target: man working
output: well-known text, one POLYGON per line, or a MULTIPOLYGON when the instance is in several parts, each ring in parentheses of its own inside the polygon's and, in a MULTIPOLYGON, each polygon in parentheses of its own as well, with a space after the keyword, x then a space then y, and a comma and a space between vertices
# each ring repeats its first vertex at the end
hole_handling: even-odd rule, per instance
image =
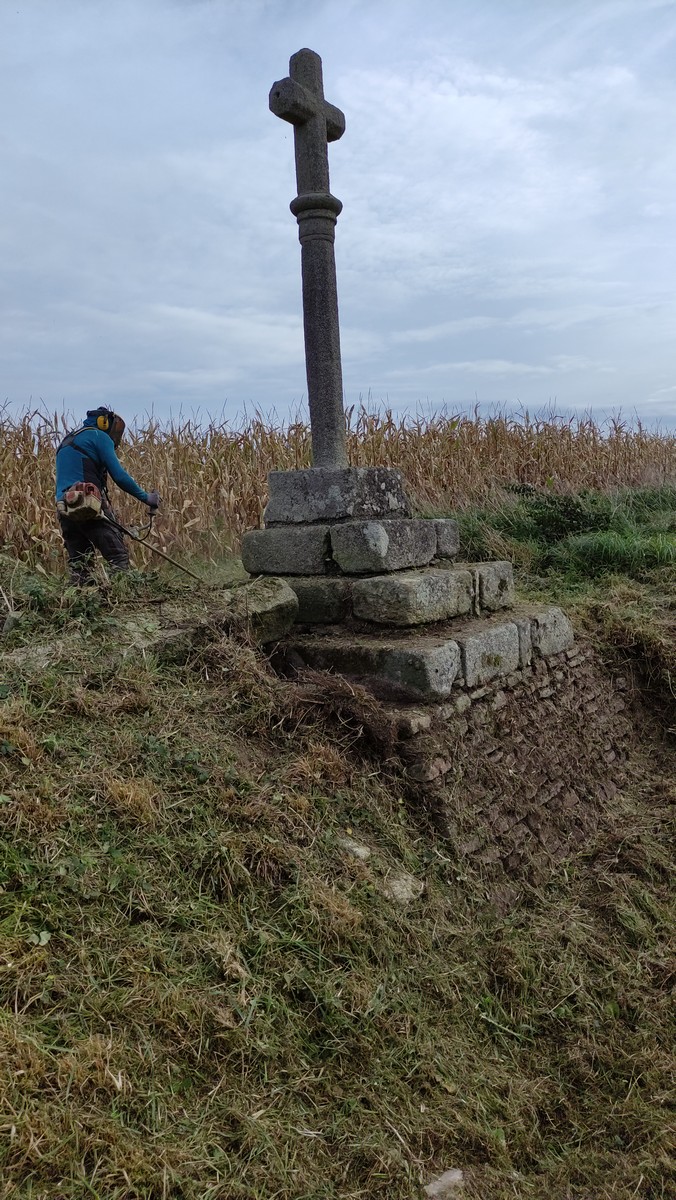
POLYGON ((113 573, 129 569, 129 553, 121 533, 105 519, 105 513, 113 514, 107 492, 108 474, 120 488, 149 507, 151 514, 156 513, 160 500, 157 491, 146 493, 123 468, 116 453, 125 429, 125 421, 111 410, 102 407, 89 411, 82 426, 65 437, 56 451, 56 496, 58 517, 70 567, 71 580, 80 586, 91 581, 94 554, 98 549, 113 573))

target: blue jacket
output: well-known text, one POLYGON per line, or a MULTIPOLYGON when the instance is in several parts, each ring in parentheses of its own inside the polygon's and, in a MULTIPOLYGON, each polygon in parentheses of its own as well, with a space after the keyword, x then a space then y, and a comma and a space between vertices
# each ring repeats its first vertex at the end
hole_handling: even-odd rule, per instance
POLYGON ((119 488, 146 504, 149 496, 124 469, 118 459, 113 442, 109 435, 96 427, 95 420, 86 419, 81 429, 75 432, 74 445, 61 446, 56 453, 56 500, 61 500, 65 492, 78 481, 93 482, 101 490, 105 485, 108 473, 119 488), (80 446, 87 457, 73 447, 80 446))

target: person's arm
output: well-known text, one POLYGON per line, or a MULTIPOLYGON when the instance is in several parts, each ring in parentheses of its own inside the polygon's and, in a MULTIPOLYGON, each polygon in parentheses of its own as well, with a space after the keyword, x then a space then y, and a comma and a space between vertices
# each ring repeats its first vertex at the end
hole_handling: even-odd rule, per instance
POLYGON ((113 443, 106 433, 98 439, 98 448, 102 461, 110 476, 120 489, 129 494, 143 503, 148 503, 148 495, 125 470, 117 457, 113 443))

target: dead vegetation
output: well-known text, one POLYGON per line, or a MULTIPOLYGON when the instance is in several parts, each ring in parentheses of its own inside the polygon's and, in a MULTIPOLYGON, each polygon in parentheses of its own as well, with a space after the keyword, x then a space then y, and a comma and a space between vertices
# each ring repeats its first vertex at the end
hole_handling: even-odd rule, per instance
MULTIPOLYGON (((63 1200, 96 1196, 103 1200, 409 1200, 444 1170, 463 1169, 469 1200, 661 1200, 670 1196, 675 1165, 669 1127, 671 1053, 670 996, 674 981, 669 878, 673 845, 667 821, 675 795, 673 748, 648 732, 633 747, 626 788, 599 801, 599 822, 575 858, 559 862, 539 885, 524 882, 520 902, 501 915, 483 869, 457 860, 414 810, 366 699, 319 675, 294 683, 277 679, 258 650, 222 636, 195 649, 185 664, 138 661, 107 670, 93 651, 114 634, 104 600, 77 613, 55 584, 41 584, 31 635, 37 641, 68 611, 84 632, 70 661, 34 677, 3 658, 0 709, 0 1092, 0 1197, 63 1200), (424 887, 407 905, 387 898, 387 881, 404 872, 424 887)), ((117 618, 134 610, 134 596, 115 600, 117 618)), ((152 581, 137 585, 149 603, 152 581)))
MULTIPOLYGON (((349 412, 348 454, 353 465, 386 465, 401 468, 417 506, 424 511, 446 512, 492 501, 505 485, 531 485, 569 492, 643 486, 661 487, 676 480, 676 437, 617 419, 602 427, 588 417, 565 420, 552 416, 446 416, 414 419, 372 414, 363 409, 349 412)), ((122 455, 125 466, 144 486, 157 488, 164 499, 156 533, 160 544, 192 556, 219 558, 237 543, 242 532, 261 523, 269 470, 307 467, 310 463, 310 428, 300 419, 281 428, 256 415, 241 430, 217 421, 204 426, 189 420, 163 425, 151 420, 126 434, 122 455)), ((4 484, 0 507, 0 543, 16 555, 47 566, 61 558, 60 540, 53 516, 53 452, 65 429, 63 417, 30 412, 17 417, 0 412, 0 474, 4 484)), ((138 522, 139 506, 120 498, 119 510, 123 520, 138 522)))

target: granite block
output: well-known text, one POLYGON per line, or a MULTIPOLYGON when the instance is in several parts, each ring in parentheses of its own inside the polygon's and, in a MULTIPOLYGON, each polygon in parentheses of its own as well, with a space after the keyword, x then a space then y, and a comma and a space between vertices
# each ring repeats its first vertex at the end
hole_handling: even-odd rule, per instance
POLYGON ((402 518, 410 517, 411 509, 400 472, 392 468, 380 467, 360 467, 340 468, 319 467, 292 471, 273 471, 268 474, 269 499, 264 516, 265 526, 336 521, 351 519, 402 518))
POLYGON ((460 542, 459 535, 459 530, 457 521, 450 519, 434 519, 434 523, 437 539, 436 557, 446 559, 453 559, 458 555, 460 542))
POLYGON ((354 617, 383 625, 410 626, 442 620, 469 613, 472 605, 472 578, 469 571, 456 569, 428 568, 418 570, 355 580, 352 587, 354 617))
POLYGON ((454 640, 437 640, 418 637, 413 640, 389 643, 359 635, 320 638, 306 637, 290 641, 288 649, 308 665, 316 669, 331 671, 369 683, 375 681, 395 686, 399 692, 414 699, 432 701, 445 699, 450 693, 460 667, 460 652, 454 640))
POLYGON ((574 634, 572 626, 568 618, 556 605, 537 611, 531 618, 531 636, 533 649, 539 656, 547 657, 569 649, 574 644, 574 634))
POLYGON ((436 553, 436 534, 433 522, 420 519, 394 519, 378 521, 351 521, 329 527, 333 561, 343 573, 350 575, 375 574, 428 565, 436 553))
POLYGON ((286 581, 298 599, 298 610, 297 621, 301 624, 331 624, 345 619, 351 614, 351 591, 352 581, 342 576, 316 576, 287 577, 286 581))
POLYGON ((478 611, 486 611, 490 612, 512 607, 514 603, 514 591, 513 568, 510 562, 497 561, 472 564, 471 568, 475 578, 475 593, 478 611))
POLYGON ((249 531, 244 536, 242 542, 242 559, 245 570, 251 574, 274 575, 321 575, 326 573, 329 550, 329 530, 325 525, 291 527, 287 526, 249 531))
POLYGON ((508 675, 519 667, 520 660, 519 635, 516 625, 512 622, 503 624, 493 624, 476 622, 453 634, 460 648, 462 657, 462 671, 466 685, 470 688, 480 686, 497 677, 508 675))

